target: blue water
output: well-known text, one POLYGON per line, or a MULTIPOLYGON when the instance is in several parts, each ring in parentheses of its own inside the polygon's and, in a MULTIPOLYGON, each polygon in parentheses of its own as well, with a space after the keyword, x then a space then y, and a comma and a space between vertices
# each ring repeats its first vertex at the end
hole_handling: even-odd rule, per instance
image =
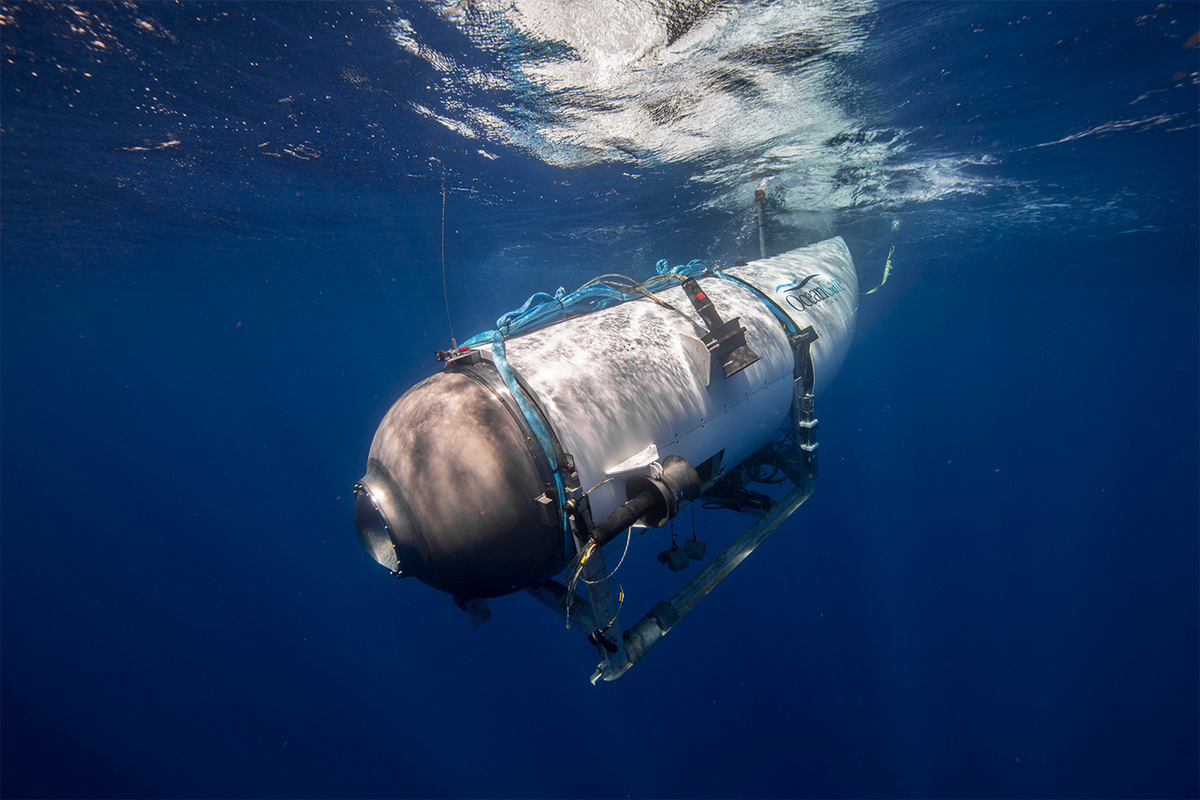
MULTIPOLYGON (((547 1, 435 4, 6 4, 0 14, 0 403, 1 415, 0 794, 18 797, 1197 797, 1198 787, 1198 362, 1199 10, 1195 3, 589 3, 571 11, 547 1), (863 299, 850 358, 820 401, 822 473, 812 500, 619 682, 590 686, 594 650, 526 594, 491 602, 494 619, 477 631, 447 597, 414 581, 394 581, 362 551, 352 524, 352 494, 376 424, 404 389, 438 369, 431 352, 449 343, 447 309, 460 342, 529 296, 612 271, 647 277, 658 259, 726 264, 757 253, 753 190, 767 191, 773 252, 843 234, 869 288, 894 244, 894 272, 883 290, 863 299), (443 207, 447 298, 441 280, 443 207)), ((627 626, 668 591, 655 540, 630 547, 627 626)), ((714 543, 746 524, 734 515, 696 512, 696 531, 714 543)))

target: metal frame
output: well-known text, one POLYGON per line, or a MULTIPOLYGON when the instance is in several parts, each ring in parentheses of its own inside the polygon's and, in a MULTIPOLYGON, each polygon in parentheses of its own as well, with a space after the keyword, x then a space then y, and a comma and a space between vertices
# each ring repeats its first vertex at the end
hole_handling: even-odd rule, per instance
POLYGON ((658 602, 639 620, 618 637, 609 632, 622 630, 618 622, 620 603, 615 601, 606 565, 599 547, 593 550, 580 567, 587 597, 582 597, 557 580, 546 581, 526 589, 529 593, 562 616, 569 627, 576 624, 588 631, 588 638, 603 657, 591 678, 591 682, 616 680, 641 658, 811 496, 816 475, 816 421, 811 389, 805 390, 799 385, 792 421, 793 448, 788 473, 795 486, 781 499, 773 502, 769 510, 668 600, 658 602))

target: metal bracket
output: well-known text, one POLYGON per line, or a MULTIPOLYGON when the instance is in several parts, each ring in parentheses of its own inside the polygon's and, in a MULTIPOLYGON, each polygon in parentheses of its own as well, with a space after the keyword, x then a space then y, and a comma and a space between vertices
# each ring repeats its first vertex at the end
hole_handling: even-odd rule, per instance
POLYGON ((461 367, 477 364, 484 361, 491 362, 490 352, 464 347, 448 351, 440 350, 435 350, 435 357, 439 362, 443 362, 446 369, 455 366, 461 367))
POLYGON ((582 565, 581 578, 585 584, 586 598, 574 595, 570 589, 559 581, 549 580, 527 588, 529 593, 563 617, 569 627, 576 624, 586 630, 588 639, 603 657, 597 673, 592 680, 594 684, 602 672, 624 671, 623 665, 629 662, 623 637, 612 632, 621 630, 617 620, 621 605, 614 600, 602 553, 597 547, 582 565))
POLYGON ((491 619, 491 614, 490 609, 485 599, 481 598, 474 598, 468 599, 455 596, 453 599, 456 606, 467 613, 475 629, 477 629, 491 619))
POLYGON ((617 679, 642 657, 773 532, 812 494, 811 482, 804 481, 778 502, 766 516, 747 530, 668 601, 660 601, 624 635, 627 658, 624 663, 614 664, 613 658, 601 662, 592 678, 594 684, 600 679, 608 681, 617 679))
POLYGON ((683 288, 695 310, 702 319, 708 331, 702 340, 708 350, 715 355, 722 366, 724 377, 729 378, 757 361, 761 358, 746 343, 746 330, 740 323, 740 318, 736 317, 728 320, 723 320, 710 299, 696 280, 689 277, 683 277, 681 281, 683 288))
POLYGON ((610 477, 626 479, 635 475, 648 475, 654 477, 660 477, 662 473, 662 466, 659 460, 659 452, 655 444, 651 443, 647 447, 613 467, 606 470, 605 474, 610 477))
POLYGON ((818 428, 818 421, 815 415, 814 373, 811 356, 811 344, 819 338, 813 326, 809 326, 794 336, 789 337, 795 356, 794 363, 793 400, 791 418, 793 439, 797 448, 798 474, 788 475, 796 483, 817 478, 817 449, 816 432, 818 428))

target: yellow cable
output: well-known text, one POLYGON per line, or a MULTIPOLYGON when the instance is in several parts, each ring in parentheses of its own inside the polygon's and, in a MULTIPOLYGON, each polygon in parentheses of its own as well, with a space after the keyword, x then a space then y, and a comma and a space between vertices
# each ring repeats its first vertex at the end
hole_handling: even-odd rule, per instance
POLYGON ((885 268, 883 278, 880 284, 867 292, 860 293, 861 296, 865 296, 873 293, 879 290, 886 282, 891 273, 892 267, 891 259, 894 252, 895 246, 893 245, 890 249, 885 264, 885 268))

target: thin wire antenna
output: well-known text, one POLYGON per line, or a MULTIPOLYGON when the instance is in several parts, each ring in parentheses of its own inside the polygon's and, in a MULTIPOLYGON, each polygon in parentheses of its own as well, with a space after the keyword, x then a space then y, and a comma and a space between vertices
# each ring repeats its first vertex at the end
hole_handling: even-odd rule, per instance
POLYGON ((441 267, 443 286, 443 291, 452 348, 457 350, 457 345, 453 330, 448 299, 445 259, 445 228, 446 194, 445 174, 443 170, 441 177, 442 208, 441 227, 441 267))

